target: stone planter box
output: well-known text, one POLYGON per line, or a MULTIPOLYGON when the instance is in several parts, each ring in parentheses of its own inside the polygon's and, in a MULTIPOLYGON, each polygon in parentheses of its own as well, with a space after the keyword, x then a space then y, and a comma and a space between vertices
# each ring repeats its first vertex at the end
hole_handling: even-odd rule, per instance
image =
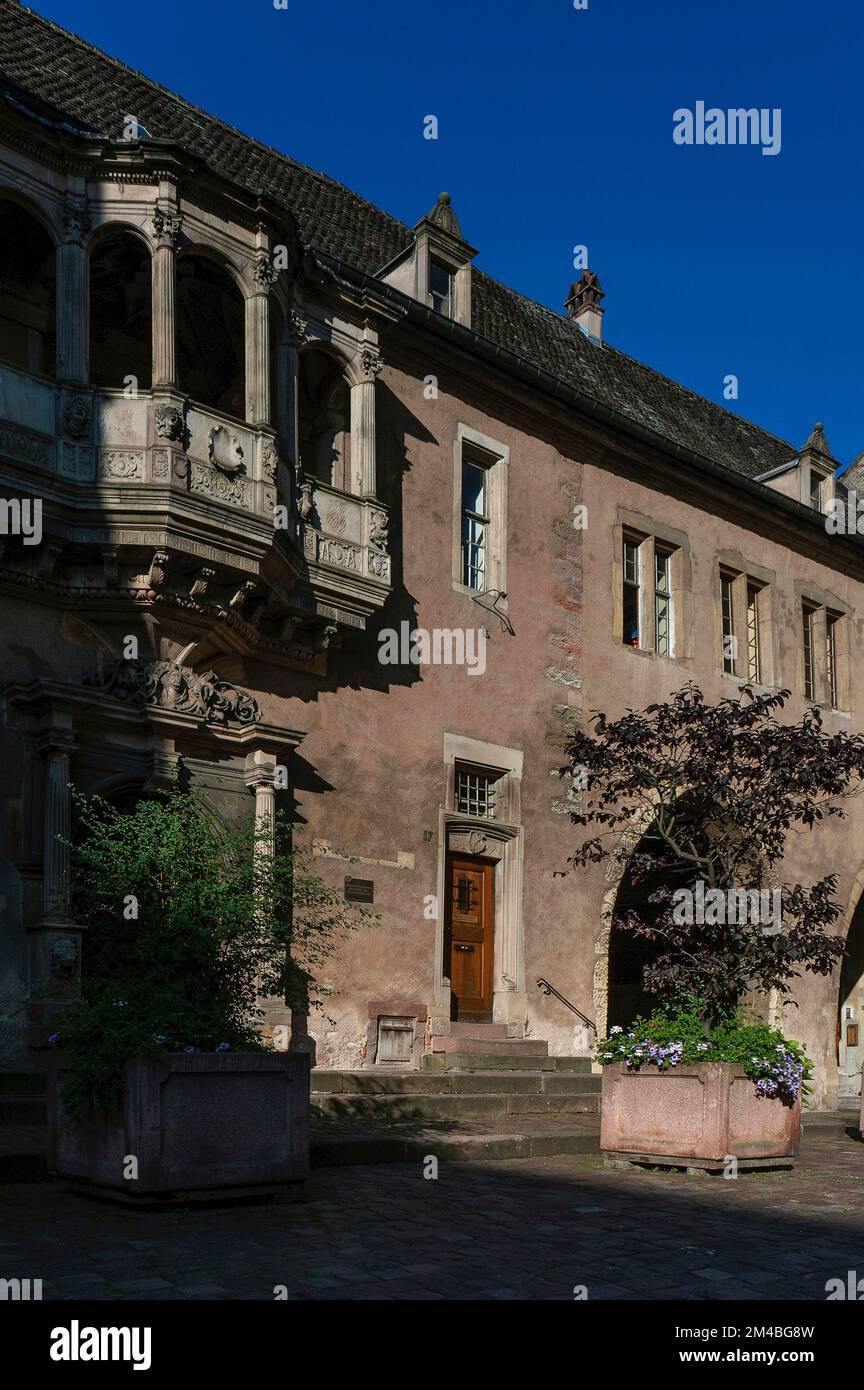
POLYGON ((64 1110, 60 1093, 65 1068, 60 1058, 49 1074, 49 1170, 55 1175, 100 1194, 127 1201, 190 1200, 236 1195, 292 1196, 309 1172, 309 1056, 297 1053, 170 1054, 157 1058, 132 1059, 127 1063, 124 1105, 118 1116, 73 1120, 64 1110))
POLYGON ((702 1169, 722 1169, 727 1158, 734 1155, 740 1167, 792 1166, 800 1145, 800 1100, 790 1107, 779 1100, 761 1098, 742 1067, 729 1063, 705 1062, 662 1071, 650 1065, 631 1072, 623 1062, 602 1068, 601 1150, 612 1160, 702 1169))
POLYGON ((864 1141, 864 1078, 862 1078, 861 1105, 859 1123, 859 1128, 860 1138, 864 1141))

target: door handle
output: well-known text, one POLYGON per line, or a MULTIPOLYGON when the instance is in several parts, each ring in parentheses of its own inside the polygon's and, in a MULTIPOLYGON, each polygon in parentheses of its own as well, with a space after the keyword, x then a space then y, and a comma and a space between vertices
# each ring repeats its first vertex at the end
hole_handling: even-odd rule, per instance
POLYGON ((475 948, 473 944, 456 944, 455 948, 457 951, 470 952, 474 951, 475 948))

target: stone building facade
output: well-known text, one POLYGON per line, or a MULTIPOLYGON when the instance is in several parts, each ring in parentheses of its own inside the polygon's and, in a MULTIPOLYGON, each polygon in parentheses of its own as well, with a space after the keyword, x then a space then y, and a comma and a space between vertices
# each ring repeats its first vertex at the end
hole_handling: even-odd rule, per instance
MULTIPOLYGON (((42 1046, 58 1006, 77 991, 82 934, 67 912, 63 839, 71 833, 70 783, 123 804, 171 778, 179 760, 219 811, 285 809, 325 875, 380 913, 380 926, 354 934, 328 968, 328 1008, 308 1022, 320 1063, 414 1065, 459 1022, 579 1054, 633 994, 632 969, 610 926, 627 859, 613 875, 561 875, 573 845, 572 794, 559 774, 568 735, 596 708, 614 715, 697 681, 710 700, 734 693, 741 681, 791 690, 790 717, 815 700, 829 728, 861 727, 864 693, 858 673, 864 552, 856 537, 829 535, 824 520, 835 494, 846 496, 820 425, 799 449, 654 373, 604 342, 600 281, 587 271, 558 315, 482 274, 446 194, 410 229, 325 177, 246 137, 17 4, 0 0, 0 469, 4 507, 0 751, 0 1066, 42 1046)), ((796 841, 789 874, 837 873, 850 955, 836 978, 804 980, 784 1024, 817 1059, 817 1094, 829 1102, 860 1087, 864 964, 862 814, 856 803, 847 822, 796 841)), ((306 1047, 306 1024, 272 1001, 268 1016, 306 1047)))

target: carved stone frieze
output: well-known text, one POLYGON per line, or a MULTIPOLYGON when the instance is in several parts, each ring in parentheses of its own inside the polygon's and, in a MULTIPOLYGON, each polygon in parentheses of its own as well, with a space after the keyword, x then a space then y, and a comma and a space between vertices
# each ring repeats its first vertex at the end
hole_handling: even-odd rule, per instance
POLYGON ((251 510, 253 505, 252 483, 249 479, 226 477, 223 473, 192 459, 190 467, 190 483, 192 491, 202 492, 217 500, 251 510))
POLYGON ((168 661, 144 662, 118 659, 102 683, 104 692, 141 708, 153 706, 199 716, 205 723, 227 725, 232 723, 247 724, 260 722, 262 715, 257 702, 251 694, 220 678, 212 671, 202 674, 168 661))
POLYGON ((22 462, 38 467, 51 468, 55 454, 55 446, 53 442, 31 434, 23 429, 0 423, 0 453, 22 462))
POLYGON ((144 456, 143 451, 99 450, 99 473, 101 478, 116 480, 143 480, 144 462, 144 456))

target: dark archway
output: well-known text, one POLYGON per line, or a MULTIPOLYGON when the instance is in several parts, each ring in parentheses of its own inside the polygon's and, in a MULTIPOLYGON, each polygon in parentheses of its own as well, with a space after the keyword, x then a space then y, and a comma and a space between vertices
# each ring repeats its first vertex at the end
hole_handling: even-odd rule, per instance
POLYGON ((300 355, 299 374, 300 458, 304 473, 347 492, 351 490, 351 448, 350 387, 339 362, 329 353, 316 348, 309 348, 300 355))
POLYGON ((52 240, 38 219, 18 204, 6 199, 0 199, 0 359, 14 367, 48 376, 54 376, 56 365, 55 292, 55 252, 52 240))
POLYGON ((668 863, 645 874, 638 867, 640 855, 649 854, 654 858, 662 855, 662 842, 649 830, 639 843, 618 888, 609 942, 607 1028, 614 1026, 625 1027, 637 1016, 650 1013, 658 1005, 658 998, 647 991, 644 984, 644 971, 666 950, 662 940, 648 938, 622 926, 621 922, 630 911, 649 926, 662 910, 663 904, 651 902, 652 895, 664 886, 674 889, 692 884, 692 871, 668 863))
POLYGON ((147 247, 132 233, 114 229, 99 239, 92 251, 90 259, 90 380, 93 385, 104 388, 124 388, 132 377, 140 390, 149 390, 151 382, 152 337, 151 284, 151 259, 147 247))
POLYGON ((837 1036, 838 1094, 851 1102, 860 1096, 864 1061, 864 897, 858 903, 851 921, 846 944, 847 952, 842 961, 838 1003, 837 1036))
POLYGON ((243 297, 234 280, 225 268, 204 256, 192 253, 180 257, 177 268, 177 361, 179 385, 194 401, 240 419, 245 419, 245 309, 243 297))

